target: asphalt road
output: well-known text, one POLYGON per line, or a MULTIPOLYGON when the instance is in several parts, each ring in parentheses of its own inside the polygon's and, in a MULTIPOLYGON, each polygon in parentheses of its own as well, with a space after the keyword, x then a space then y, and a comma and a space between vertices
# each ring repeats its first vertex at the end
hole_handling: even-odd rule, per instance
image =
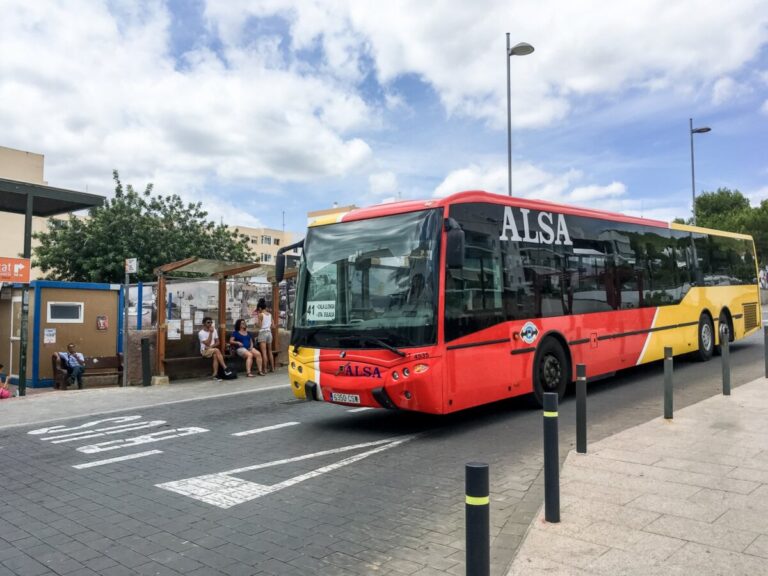
MULTIPOLYGON (((147 408, 99 417, 73 418, 50 430, 45 426, 0 430, 0 574, 27 575, 218 574, 429 575, 464 574, 464 463, 486 461, 491 467, 492 573, 504 575, 521 537, 542 502, 541 413, 526 399, 516 399, 443 417, 373 410, 352 410, 338 406, 294 401, 288 388, 147 408)), ((656 362, 589 385, 589 440, 596 440, 662 415, 662 365, 656 362)), ((683 358, 675 360, 676 409, 721 392, 720 360, 701 363, 683 358)), ((762 334, 731 346, 734 387, 763 375, 762 334)), ((575 445, 575 401, 570 394, 560 407, 561 457, 575 445)))

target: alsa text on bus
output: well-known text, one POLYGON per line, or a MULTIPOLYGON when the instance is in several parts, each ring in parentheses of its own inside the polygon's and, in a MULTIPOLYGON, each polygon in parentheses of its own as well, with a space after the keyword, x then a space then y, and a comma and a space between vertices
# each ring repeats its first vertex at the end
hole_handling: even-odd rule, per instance
POLYGON ((530 210, 525 208, 517 208, 522 216, 523 236, 520 235, 512 207, 506 206, 504 210, 503 228, 499 240, 508 241, 527 242, 540 244, 573 245, 569 234, 564 214, 554 214, 550 212, 538 212, 538 216, 533 219, 533 215, 529 216, 530 210), (531 224, 537 225, 538 230, 531 224), (507 235, 511 231, 511 238, 507 235), (557 220, 554 222, 555 216, 557 220))

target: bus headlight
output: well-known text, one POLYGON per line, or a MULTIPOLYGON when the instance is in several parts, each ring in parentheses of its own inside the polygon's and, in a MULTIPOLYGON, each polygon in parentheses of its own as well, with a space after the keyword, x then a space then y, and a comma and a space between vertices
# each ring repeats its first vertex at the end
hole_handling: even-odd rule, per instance
POLYGON ((402 369, 402 373, 404 377, 406 377, 410 376, 410 370, 406 367, 402 369))

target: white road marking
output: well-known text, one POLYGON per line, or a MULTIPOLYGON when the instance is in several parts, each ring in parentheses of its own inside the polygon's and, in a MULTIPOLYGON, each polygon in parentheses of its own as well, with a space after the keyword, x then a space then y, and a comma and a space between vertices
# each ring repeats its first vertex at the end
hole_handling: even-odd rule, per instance
POLYGON ((131 438, 109 441, 77 448, 78 451, 88 454, 129 447, 192 435, 210 431, 204 428, 194 427, 185 427, 183 428, 171 429, 148 434, 131 438))
POLYGON ((77 441, 110 435, 128 432, 135 430, 150 428, 166 424, 166 421, 158 420, 142 423, 130 424, 95 430, 93 433, 83 432, 45 438, 41 440, 50 440, 52 444, 56 444, 68 442, 77 441))
POLYGON ((162 450, 152 450, 143 452, 107 459, 89 462, 71 466, 76 469, 83 469, 105 465, 117 462, 135 459, 156 454, 162 454, 162 450))
POLYGON ((360 407, 362 408, 357 408, 348 410, 349 413, 359 412, 373 409, 370 407, 360 407))
MULTIPOLYGON (((37 425, 80 418, 146 409, 188 402, 209 401, 214 398, 219 399, 225 397, 269 391, 280 389, 289 389, 291 384, 280 384, 282 385, 268 386, 263 388, 243 390, 231 392, 219 392, 204 394, 199 394, 195 397, 175 400, 157 402, 127 407, 105 410, 98 410, 94 412, 73 415, 43 420, 33 423, 37 425)), ((0 430, 18 427, 27 427, 31 423, 14 423, 0 425, 0 430)), ((212 390, 216 387, 208 387, 212 390)))
POLYGON ((232 436, 239 437, 250 435, 272 430, 279 429, 285 427, 292 426, 300 424, 299 422, 287 422, 285 423, 279 424, 240 432, 231 434, 232 436))
POLYGON ((28 432, 29 435, 35 435, 58 434, 63 432, 86 431, 99 424, 108 422, 119 423, 131 422, 140 419, 141 415, 133 415, 129 416, 122 416, 96 420, 85 423, 78 426, 71 427, 67 427, 64 425, 59 425, 37 429, 28 432))
POLYGON ((372 455, 390 449, 417 437, 413 435, 397 439, 393 438, 347 446, 227 471, 159 484, 155 486, 225 509, 262 497, 348 465, 372 455), (376 446, 377 447, 289 479, 274 485, 265 485, 237 478, 232 475, 245 472, 367 447, 376 446))

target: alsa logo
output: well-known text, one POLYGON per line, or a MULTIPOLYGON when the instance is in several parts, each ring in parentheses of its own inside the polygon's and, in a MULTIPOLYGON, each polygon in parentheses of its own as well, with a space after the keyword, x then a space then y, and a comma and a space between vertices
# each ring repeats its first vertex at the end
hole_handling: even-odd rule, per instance
POLYGON ((349 363, 341 365, 336 372, 335 376, 362 377, 368 377, 381 379, 381 373, 379 367, 352 365, 349 363))
POLYGON ((504 207, 503 228, 499 240, 508 241, 525 242, 541 244, 572 245, 573 243, 570 237, 566 222, 565 215, 546 212, 541 212, 530 214, 531 210, 524 208, 516 209, 521 213, 522 227, 522 236, 515 219, 514 209, 510 207, 504 207))
POLYGON ((520 332, 521 339, 527 344, 532 344, 537 338, 539 334, 539 331, 535 324, 531 322, 526 322, 520 332))

